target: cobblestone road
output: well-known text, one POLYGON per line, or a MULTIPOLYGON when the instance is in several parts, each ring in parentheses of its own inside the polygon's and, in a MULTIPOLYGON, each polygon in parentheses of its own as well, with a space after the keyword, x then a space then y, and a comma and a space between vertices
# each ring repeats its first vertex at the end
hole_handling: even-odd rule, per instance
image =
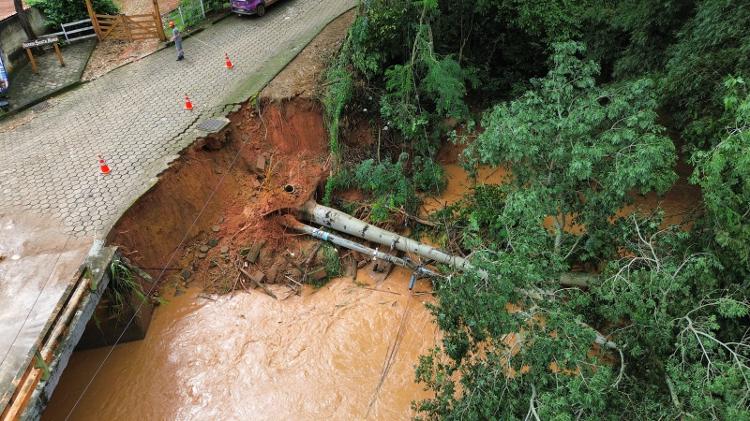
POLYGON ((162 50, 140 61, 118 69, 59 98, 54 107, 14 131, 0 134, 0 209, 9 208, 32 210, 61 221, 66 233, 84 236, 107 229, 129 204, 147 188, 149 181, 166 167, 169 159, 191 142, 191 127, 200 119, 225 113, 229 108, 223 105, 237 97, 236 93, 263 70, 273 66, 277 56, 299 48, 325 24, 355 4, 355 0, 286 0, 272 7, 262 19, 232 16, 191 38, 185 39, 186 61, 176 62, 172 49, 162 50), (96 156, 101 153, 107 159, 113 173, 105 177, 98 175, 96 156), (182 109, 184 94, 189 94, 196 107, 192 113, 182 109), (230 71, 223 68, 225 51, 232 59, 236 67, 230 71))

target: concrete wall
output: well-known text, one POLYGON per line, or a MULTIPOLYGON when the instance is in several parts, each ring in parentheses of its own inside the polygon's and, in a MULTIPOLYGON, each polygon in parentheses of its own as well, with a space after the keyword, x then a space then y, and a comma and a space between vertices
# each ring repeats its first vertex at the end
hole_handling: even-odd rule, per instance
MULTIPOLYGON (((22 47, 22 43, 28 40, 21 26, 17 15, 14 15, 0 21, 0 52, 1 52, 8 71, 12 72, 14 68, 27 62, 26 54, 22 47)), ((25 11, 29 21, 35 33, 39 36, 47 32, 47 27, 44 17, 38 9, 34 8, 30 8, 25 11)))

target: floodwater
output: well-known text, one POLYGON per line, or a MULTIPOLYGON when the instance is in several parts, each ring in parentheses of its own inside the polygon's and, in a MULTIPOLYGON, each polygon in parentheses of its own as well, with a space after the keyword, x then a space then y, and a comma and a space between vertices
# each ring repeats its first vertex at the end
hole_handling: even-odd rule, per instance
POLYGON ((482 167, 477 170, 476 179, 472 179, 468 173, 456 162, 442 164, 447 183, 445 189, 439 196, 433 197, 426 197, 422 206, 423 216, 455 203, 459 200, 474 187, 481 184, 499 184, 507 180, 509 176, 507 169, 500 167, 495 168, 487 167, 482 167))
MULTIPOLYGON (((412 416, 411 401, 429 397, 414 381, 414 367, 419 357, 435 344, 437 332, 424 303, 432 298, 427 294, 410 296, 408 289, 408 271, 397 268, 378 286, 368 278, 369 268, 359 270, 357 283, 349 278, 336 279, 317 291, 309 287, 302 296, 276 301, 258 290, 209 299, 201 298, 199 290, 191 290, 157 309, 145 340, 117 346, 97 376, 92 376, 111 348, 77 352, 72 359, 43 419, 60 421, 65 418, 89 380, 91 385, 72 414, 70 420, 204 420, 407 419, 412 416)), ((414 291, 429 291, 430 283, 420 280, 414 291)), ((279 286, 280 297, 287 295, 279 286)))

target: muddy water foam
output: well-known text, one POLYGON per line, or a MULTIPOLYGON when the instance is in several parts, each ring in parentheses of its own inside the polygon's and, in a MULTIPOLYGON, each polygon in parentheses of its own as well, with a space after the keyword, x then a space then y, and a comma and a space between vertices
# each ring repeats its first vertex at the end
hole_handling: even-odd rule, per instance
MULTIPOLYGON (((82 420, 116 419, 120 420, 341 419, 364 419, 369 413, 369 419, 406 419, 411 416, 410 401, 428 396, 413 380, 417 357, 435 343, 436 329, 424 304, 426 295, 410 298, 407 288, 408 272, 398 268, 380 285, 361 285, 347 278, 335 280, 320 290, 309 289, 304 295, 279 302, 257 291, 210 299, 200 298, 197 289, 174 299, 157 309, 146 340, 118 345, 69 419, 82 420), (400 342, 377 395, 386 360, 403 324, 400 342)), ((45 415, 48 420, 64 419, 85 385, 108 352, 108 348, 76 353, 45 415)), ((429 290, 429 282, 418 283, 416 290, 429 290)), ((366 268, 359 271, 359 281, 366 281, 366 268)))

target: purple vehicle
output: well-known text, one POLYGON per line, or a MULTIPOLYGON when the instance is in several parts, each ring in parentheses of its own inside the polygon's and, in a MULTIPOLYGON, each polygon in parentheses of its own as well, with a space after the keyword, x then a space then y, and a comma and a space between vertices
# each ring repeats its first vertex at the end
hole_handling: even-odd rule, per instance
POLYGON ((266 7, 271 5, 277 2, 279 0, 232 0, 231 3, 232 12, 241 15, 252 15, 254 14, 260 17, 264 15, 266 11, 266 7))

